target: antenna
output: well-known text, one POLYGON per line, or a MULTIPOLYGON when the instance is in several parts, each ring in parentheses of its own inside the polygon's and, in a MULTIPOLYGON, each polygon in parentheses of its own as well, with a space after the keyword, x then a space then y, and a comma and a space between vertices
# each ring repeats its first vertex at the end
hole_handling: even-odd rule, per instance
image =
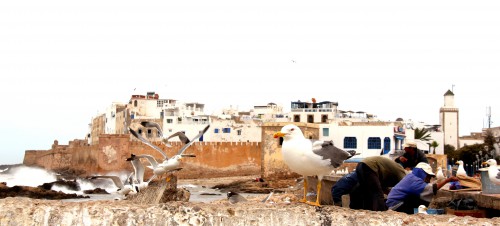
POLYGON ((491 106, 488 106, 486 110, 487 122, 488 128, 491 128, 491 126, 493 123, 491 120, 491 106))
POLYGON ((452 88, 451 90, 453 93, 454 90, 454 86, 456 85, 452 84, 452 88))

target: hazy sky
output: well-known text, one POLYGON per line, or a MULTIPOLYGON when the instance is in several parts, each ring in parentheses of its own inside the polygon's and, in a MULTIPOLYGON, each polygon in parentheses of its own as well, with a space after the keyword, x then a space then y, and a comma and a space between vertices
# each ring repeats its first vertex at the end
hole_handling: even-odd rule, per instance
POLYGON ((455 103, 460 112, 460 136, 479 131, 485 124, 487 107, 491 106, 493 126, 498 126, 500 107, 497 81, 500 73, 500 1, 223 1, 57 1, 0 1, 0 92, 3 98, 0 114, 2 133, 0 140, 0 164, 22 163, 25 150, 48 150, 55 139, 65 145, 69 140, 85 138, 91 119, 114 101, 127 102, 132 94, 144 94, 148 91, 156 91, 161 97, 206 104, 206 113, 232 105, 246 112, 253 106, 274 102, 288 109, 292 100, 310 101, 313 97, 320 101, 338 101, 340 109, 372 113, 384 120, 394 120, 398 117, 439 125, 439 109, 443 104, 443 94, 454 85, 455 103))

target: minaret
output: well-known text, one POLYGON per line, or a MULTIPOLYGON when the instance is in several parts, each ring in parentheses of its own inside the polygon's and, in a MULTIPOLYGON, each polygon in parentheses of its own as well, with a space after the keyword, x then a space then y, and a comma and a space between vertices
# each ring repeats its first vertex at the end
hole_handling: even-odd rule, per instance
POLYGON ((453 146, 457 149, 460 148, 459 145, 459 110, 455 107, 454 100, 454 93, 449 90, 444 94, 444 106, 440 108, 440 122, 442 126, 444 139, 444 145, 448 144, 453 146))

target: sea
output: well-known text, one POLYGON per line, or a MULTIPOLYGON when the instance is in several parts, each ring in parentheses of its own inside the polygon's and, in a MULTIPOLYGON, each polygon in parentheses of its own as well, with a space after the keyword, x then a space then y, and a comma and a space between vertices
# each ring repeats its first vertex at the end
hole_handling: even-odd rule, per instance
MULTIPOLYGON (((6 182, 7 187, 20 186, 25 186, 36 187, 45 183, 55 182, 61 176, 56 173, 42 168, 25 166, 23 165, 16 165, 16 166, 0 168, 0 182, 6 182)), ((90 180, 83 178, 79 178, 75 180, 81 188, 77 191, 69 189, 65 186, 54 185, 51 190, 59 191, 70 194, 89 196, 89 198, 63 199, 60 201, 67 202, 81 202, 97 200, 119 200, 125 198, 121 195, 116 193, 117 188, 112 181, 108 179, 90 180), (84 194, 84 190, 93 190, 99 188, 106 190, 110 194, 84 194)), ((191 194, 189 202, 200 202, 207 203, 227 198, 226 192, 201 185, 195 185, 179 181, 177 188, 186 188, 191 194)), ((108 175, 118 175, 124 182, 128 176, 128 172, 113 172, 108 175)), ((240 194, 247 197, 255 196, 258 194, 242 193, 240 194)))

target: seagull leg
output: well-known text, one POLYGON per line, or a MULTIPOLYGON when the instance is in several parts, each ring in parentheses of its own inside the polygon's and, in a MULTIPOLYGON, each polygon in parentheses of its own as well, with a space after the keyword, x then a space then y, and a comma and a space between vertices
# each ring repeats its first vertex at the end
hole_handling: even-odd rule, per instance
POLYGON ((304 176, 304 184, 303 182, 304 188, 304 195, 302 199, 298 201, 303 202, 305 202, 303 203, 307 202, 306 196, 307 194, 307 189, 308 185, 307 182, 307 178, 308 177, 304 176))
POLYGON ((320 207, 321 206, 320 204, 320 200, 321 186, 321 182, 322 180, 318 178, 316 193, 316 202, 312 202, 308 201, 305 203, 312 205, 320 207))

